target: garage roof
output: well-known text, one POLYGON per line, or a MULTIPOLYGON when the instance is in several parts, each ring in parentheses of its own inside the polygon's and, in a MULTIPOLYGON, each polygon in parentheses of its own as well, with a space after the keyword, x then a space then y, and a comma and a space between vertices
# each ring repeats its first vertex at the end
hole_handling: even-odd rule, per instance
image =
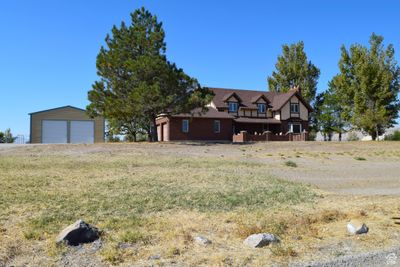
POLYGON ((35 112, 29 113, 29 115, 40 113, 56 110, 60 109, 69 108, 75 109, 77 110, 86 112, 86 110, 79 108, 69 105, 65 106, 64 106, 56 108, 49 109, 35 112))

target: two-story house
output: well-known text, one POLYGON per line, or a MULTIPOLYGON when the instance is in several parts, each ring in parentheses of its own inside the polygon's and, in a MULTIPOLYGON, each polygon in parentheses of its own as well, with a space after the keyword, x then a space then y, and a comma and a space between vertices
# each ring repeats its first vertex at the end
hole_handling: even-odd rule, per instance
MULTIPOLYGON (((233 136, 245 131, 250 135, 260 135, 267 133, 273 136, 287 136, 288 134, 295 135, 307 131, 309 126, 309 114, 312 110, 311 106, 304 99, 299 88, 295 88, 286 93, 282 93, 218 88, 209 88, 214 94, 213 100, 208 106, 208 111, 201 113, 195 110, 191 114, 161 115, 156 119, 159 141, 192 140, 217 140, 233 141, 233 136)), ((287 140, 283 138, 275 138, 275 140, 287 140)))

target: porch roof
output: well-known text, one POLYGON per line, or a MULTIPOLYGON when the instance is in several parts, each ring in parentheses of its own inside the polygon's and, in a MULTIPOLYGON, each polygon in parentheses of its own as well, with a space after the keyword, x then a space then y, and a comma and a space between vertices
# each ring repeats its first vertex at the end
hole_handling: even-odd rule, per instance
POLYGON ((273 118, 248 118, 241 117, 234 119, 235 122, 242 123, 254 123, 271 124, 281 124, 281 121, 277 120, 273 118))

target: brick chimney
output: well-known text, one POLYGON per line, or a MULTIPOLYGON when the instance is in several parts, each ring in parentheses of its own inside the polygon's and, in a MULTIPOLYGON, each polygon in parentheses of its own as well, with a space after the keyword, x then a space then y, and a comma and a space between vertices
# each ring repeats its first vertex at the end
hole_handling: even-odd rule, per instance
POLYGON ((301 96, 301 90, 300 86, 294 86, 289 90, 292 91, 297 91, 301 96))

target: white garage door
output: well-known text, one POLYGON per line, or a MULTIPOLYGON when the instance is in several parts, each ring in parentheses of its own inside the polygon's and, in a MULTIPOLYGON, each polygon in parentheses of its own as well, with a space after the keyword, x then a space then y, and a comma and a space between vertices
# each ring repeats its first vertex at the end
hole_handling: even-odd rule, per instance
POLYGON ((42 143, 67 143, 67 121, 47 120, 43 120, 42 123, 42 143))
POLYGON ((94 143, 94 121, 71 121, 70 124, 70 142, 73 143, 94 143))

